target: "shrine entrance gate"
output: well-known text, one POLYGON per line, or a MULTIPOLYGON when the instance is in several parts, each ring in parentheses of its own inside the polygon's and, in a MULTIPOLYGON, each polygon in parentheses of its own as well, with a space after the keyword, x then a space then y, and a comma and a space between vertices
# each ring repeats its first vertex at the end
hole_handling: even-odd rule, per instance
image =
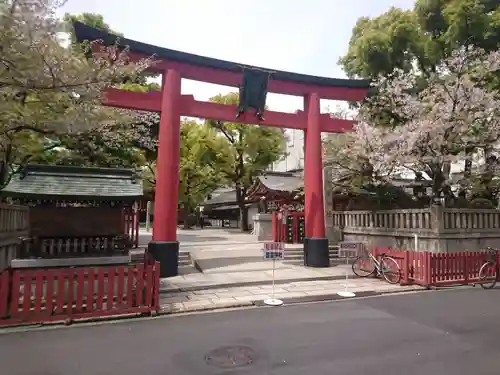
MULTIPOLYGON (((119 38, 119 44, 129 47, 129 56, 132 62, 155 55, 155 62, 148 70, 162 74, 162 90, 158 92, 131 92, 108 88, 103 104, 116 107, 157 112, 161 113, 156 181, 155 216, 152 241, 148 247, 149 252, 160 264, 160 277, 168 277, 178 275, 178 262, 179 244, 176 237, 180 154, 180 118, 184 116, 273 127, 299 129, 304 131, 305 147, 304 178, 306 239, 303 245, 311 267, 329 267, 328 241, 325 235, 321 132, 341 133, 352 129, 353 121, 333 118, 328 114, 320 114, 320 99, 341 100, 353 102, 364 99, 369 85, 369 81, 326 78, 253 67, 167 49, 127 39, 119 38), (262 86, 254 101, 246 102, 252 106, 263 106, 266 91, 304 97, 304 110, 291 113, 268 111, 261 117, 262 107, 258 116, 250 112, 241 113, 241 108, 245 103, 240 103, 240 107, 215 103, 196 101, 193 96, 181 94, 181 78, 216 84, 243 88, 239 95, 245 94, 245 85, 252 81, 261 81, 262 86), (266 74, 267 78, 262 80, 262 74, 266 74)), ((116 36, 77 22, 73 25, 78 41, 89 41, 100 40, 108 46, 117 42, 116 36)))

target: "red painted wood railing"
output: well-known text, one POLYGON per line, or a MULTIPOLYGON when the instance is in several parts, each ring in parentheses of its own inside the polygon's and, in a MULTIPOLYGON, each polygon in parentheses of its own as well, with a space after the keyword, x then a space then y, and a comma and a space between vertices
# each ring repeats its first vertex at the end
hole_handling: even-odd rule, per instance
POLYGON ((0 326, 30 323, 38 323, 120 315, 127 314, 151 313, 159 310, 159 263, 149 261, 145 264, 113 266, 49 268, 39 269, 6 270, 0 274, 0 326))
MULTIPOLYGON (((488 252, 472 252, 442 253, 420 252, 382 248, 376 248, 372 250, 374 255, 383 253, 395 259, 399 266, 401 271, 401 284, 417 284, 427 287, 436 286, 434 287, 457 285, 464 285, 479 282, 479 271, 482 265, 488 260, 490 256, 488 252)), ((500 261, 500 256, 496 253, 497 261, 500 261)))

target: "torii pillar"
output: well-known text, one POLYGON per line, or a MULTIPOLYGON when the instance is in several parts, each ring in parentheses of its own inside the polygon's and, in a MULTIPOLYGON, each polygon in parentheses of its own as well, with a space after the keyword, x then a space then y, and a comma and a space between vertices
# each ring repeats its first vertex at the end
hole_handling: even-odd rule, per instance
POLYGON ((179 243, 176 236, 178 210, 180 150, 180 123, 181 115, 180 111, 181 91, 181 76, 177 70, 168 69, 163 72, 162 81, 161 110, 158 143, 158 152, 156 170, 156 184, 157 190, 155 196, 153 230, 152 242, 148 244, 148 251, 160 264, 160 273, 161 277, 178 275, 179 243))
POLYGON ((324 207, 322 146, 321 136, 320 111, 320 96, 316 93, 312 93, 304 98, 304 110, 307 116, 307 127, 304 133, 304 178, 305 208, 305 225, 304 258, 307 266, 316 267, 329 267, 329 243, 326 237, 324 207))

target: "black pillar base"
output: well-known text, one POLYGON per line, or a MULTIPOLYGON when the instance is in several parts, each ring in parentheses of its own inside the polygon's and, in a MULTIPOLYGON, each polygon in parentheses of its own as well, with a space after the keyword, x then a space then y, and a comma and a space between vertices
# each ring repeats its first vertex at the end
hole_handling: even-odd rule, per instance
POLYGON ((329 242, 327 238, 304 238, 304 265, 310 267, 317 267, 317 268, 330 266, 329 253, 329 242))
POLYGON ((161 242, 157 241, 153 241, 148 243, 148 252, 150 253, 154 260, 160 262, 160 278, 178 276, 179 247, 179 241, 167 241, 161 242))

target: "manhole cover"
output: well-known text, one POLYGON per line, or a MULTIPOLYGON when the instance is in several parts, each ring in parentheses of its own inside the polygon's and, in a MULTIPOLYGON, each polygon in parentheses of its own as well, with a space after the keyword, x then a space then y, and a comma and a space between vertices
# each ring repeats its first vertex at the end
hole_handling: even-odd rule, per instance
POLYGON ((205 356, 205 360, 208 365, 224 368, 239 367, 249 365, 253 362, 255 357, 255 353, 250 347, 242 346, 225 346, 213 350, 205 356))

